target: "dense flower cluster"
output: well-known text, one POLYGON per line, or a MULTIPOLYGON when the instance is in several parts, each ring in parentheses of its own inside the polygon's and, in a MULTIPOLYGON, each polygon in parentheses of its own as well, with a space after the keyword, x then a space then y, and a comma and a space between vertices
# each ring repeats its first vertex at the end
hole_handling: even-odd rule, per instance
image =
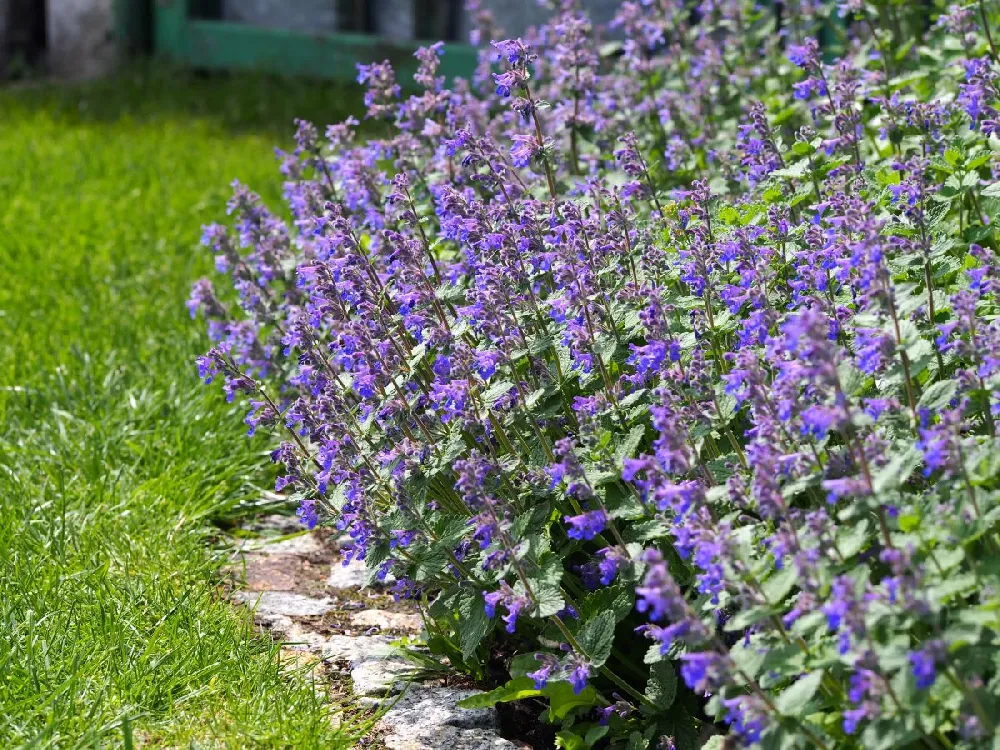
POLYGON ((348 120, 325 131, 299 122, 293 152, 280 155, 290 219, 282 219, 239 183, 229 206, 235 231, 212 225, 203 238, 236 288, 220 299, 207 279, 195 285, 189 309, 206 317, 214 346, 197 364, 203 377, 249 399, 248 429, 280 436, 277 489, 297 497, 304 524, 331 523, 352 538, 350 555, 427 609, 430 651, 482 680, 506 670, 512 680, 474 703, 541 697, 563 747, 718 747, 992 747, 1000 714, 1000 535, 1000 318, 1000 262, 993 223, 1000 214, 1000 60, 990 32, 999 19, 989 3, 950 8, 935 21, 922 4, 798 2, 765 11, 743 0, 623 2, 610 29, 596 28, 574 0, 562 0, 548 25, 506 41, 486 11, 477 11, 479 41, 493 40, 470 82, 438 76, 441 45, 419 50, 415 86, 402 86, 388 62, 361 67, 368 123, 348 120))

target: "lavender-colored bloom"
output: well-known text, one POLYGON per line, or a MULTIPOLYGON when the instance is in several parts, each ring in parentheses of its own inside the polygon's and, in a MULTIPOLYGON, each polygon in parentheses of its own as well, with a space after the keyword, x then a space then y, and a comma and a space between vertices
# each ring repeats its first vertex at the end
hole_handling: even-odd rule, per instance
POLYGON ((681 675, 686 685, 692 690, 701 695, 708 695, 717 693, 729 680, 733 666, 728 656, 723 655, 713 651, 702 652, 685 654, 681 656, 681 675))
POLYGON ((947 655, 947 648, 945 642, 940 640, 933 640, 928 642, 920 649, 910 653, 909 658, 911 670, 916 680, 916 684, 919 689, 928 689, 934 684, 937 674, 937 667, 943 662, 947 655))
POLYGON ((556 671, 559 666, 558 660, 550 654, 536 653, 535 658, 542 663, 541 667, 535 671, 526 674, 535 682, 535 688, 539 690, 544 689, 548 681, 556 671))
POLYGON ((572 686, 575 694, 579 695, 586 688, 591 672, 591 667, 589 663, 582 658, 576 657, 571 670, 568 675, 568 679, 572 686))
POLYGON ((601 509, 574 516, 565 516, 564 519, 569 526, 566 534, 571 538, 582 540, 591 540, 606 528, 608 521, 607 514, 601 509))
POLYGON ((315 501, 305 498, 300 503, 296 513, 300 520, 307 528, 311 530, 315 528, 319 521, 315 501))

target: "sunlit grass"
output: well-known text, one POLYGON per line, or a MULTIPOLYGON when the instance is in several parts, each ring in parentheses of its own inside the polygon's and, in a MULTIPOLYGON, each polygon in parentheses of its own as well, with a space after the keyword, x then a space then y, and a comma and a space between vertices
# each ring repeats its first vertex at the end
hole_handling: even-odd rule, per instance
POLYGON ((183 307, 190 282, 209 268, 211 261, 197 245, 200 225, 222 216, 230 180, 239 177, 276 203, 281 188, 272 146, 287 142, 294 115, 332 122, 344 115, 345 93, 337 88, 248 77, 204 79, 173 72, 133 73, 117 80, 75 88, 43 87, 0 92, 0 747, 109 745, 336 747, 351 744, 331 728, 328 709, 307 681, 283 676, 270 640, 254 635, 247 614, 233 610, 214 587, 223 552, 213 547, 216 519, 244 513, 269 478, 263 442, 249 441, 218 392, 201 387, 191 362, 206 343, 183 307))

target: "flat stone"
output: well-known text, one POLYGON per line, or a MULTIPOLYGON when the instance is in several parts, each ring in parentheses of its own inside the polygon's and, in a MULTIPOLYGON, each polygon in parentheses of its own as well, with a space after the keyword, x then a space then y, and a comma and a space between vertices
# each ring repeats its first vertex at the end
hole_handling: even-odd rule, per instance
POLYGON ((407 684, 405 680, 414 670, 414 665, 401 659, 390 659, 366 660, 362 661, 350 671, 353 685, 353 692, 360 696, 378 696, 401 692, 407 684))
POLYGON ((331 567, 331 571, 327 580, 327 587, 335 589, 359 589, 364 586, 366 574, 366 569, 363 561, 353 560, 346 566, 339 562, 335 562, 331 567))
POLYGON ((242 574, 246 590, 259 592, 268 591, 292 591, 303 583, 315 578, 310 568, 316 568, 305 558, 292 555, 269 556, 257 553, 246 556, 241 570, 240 566, 234 566, 233 570, 238 575, 242 574))
POLYGON ((420 632, 423 626, 422 618, 416 614, 405 613, 374 609, 360 611, 350 616, 351 623, 354 627, 367 629, 374 628, 385 631, 399 631, 415 633, 420 632))
POLYGON ((257 625, 265 629, 278 636, 287 636, 294 628, 294 621, 289 617, 284 615, 257 611, 253 617, 257 625))
POLYGON ((393 658, 397 654, 397 650, 391 645, 392 638, 385 636, 361 636, 331 635, 322 638, 322 642, 319 646, 320 651, 325 659, 348 661, 353 666, 357 666, 366 661, 375 661, 393 658))
POLYGON ((383 737, 384 746, 389 750, 462 750, 523 750, 524 745, 517 744, 500 737, 490 730, 482 729, 464 729, 448 726, 419 728, 416 732, 402 728, 398 731, 383 737))
POLYGON ((286 555, 308 556, 322 553, 326 550, 321 540, 314 534, 307 533, 281 539, 280 541, 258 540, 253 549, 269 556, 286 555))
POLYGON ((302 531, 304 527, 300 520, 295 516, 272 514, 273 515, 262 516, 246 526, 247 530, 259 532, 270 532, 283 535, 302 531))
POLYGON ((266 591, 262 592, 238 591, 232 596, 236 600, 254 607, 259 620, 261 616, 282 615, 287 617, 320 616, 333 609, 332 605, 328 599, 318 599, 285 591, 266 591))
POLYGON ((494 730, 497 726, 497 714, 494 708, 470 709, 459 708, 456 702, 480 693, 480 691, 445 687, 435 687, 411 685, 409 689, 397 700, 381 719, 381 723, 387 730, 398 731, 403 729, 414 730, 423 727, 433 727, 450 726, 466 729, 480 728, 494 730))
POLYGON ((280 632, 283 640, 288 644, 300 649, 304 649, 316 654, 322 658, 327 658, 323 650, 327 640, 326 636, 299 622, 287 618, 288 626, 280 632))

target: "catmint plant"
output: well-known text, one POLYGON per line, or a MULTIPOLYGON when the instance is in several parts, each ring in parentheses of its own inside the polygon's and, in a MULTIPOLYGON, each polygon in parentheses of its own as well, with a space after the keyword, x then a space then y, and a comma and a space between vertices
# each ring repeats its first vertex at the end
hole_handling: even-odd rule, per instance
POLYGON ((359 67, 366 117, 321 128, 297 122, 293 150, 279 153, 287 210, 275 213, 238 182, 228 207, 233 226, 208 226, 203 239, 229 283, 197 281, 187 307, 206 320, 212 347, 197 363, 200 375, 246 403, 248 432, 271 442, 277 484, 306 526, 334 525, 351 539, 345 554, 424 610, 430 654, 478 680, 485 692, 464 702, 469 708, 531 698, 562 747, 987 748, 995 743, 1000 713, 1000 534, 1000 316, 997 220, 1000 215, 1000 69, 993 38, 1000 10, 987 0, 944 10, 893 3, 622 2, 608 29, 592 22, 581 2, 555 2, 551 21, 518 39, 504 39, 487 10, 472 9, 481 61, 470 82, 438 76, 442 44, 420 49, 414 82, 400 81, 388 61, 359 67))

